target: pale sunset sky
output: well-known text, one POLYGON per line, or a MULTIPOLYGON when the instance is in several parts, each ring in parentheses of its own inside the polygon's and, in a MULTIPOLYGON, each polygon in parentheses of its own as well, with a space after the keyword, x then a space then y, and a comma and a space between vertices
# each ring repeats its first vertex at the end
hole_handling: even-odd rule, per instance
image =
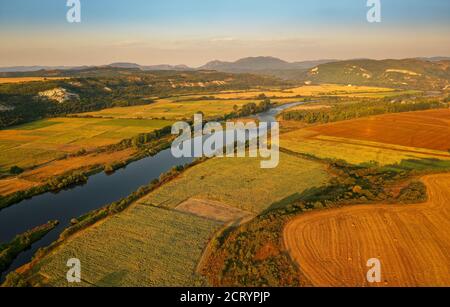
POLYGON ((100 65, 115 62, 135 62, 143 65, 164 64, 184 64, 197 67, 215 59, 230 61, 249 56, 274 56, 289 61, 297 61, 319 59, 382 58, 402 58, 424 56, 450 56, 450 0, 382 0, 382 22, 370 24, 366 19, 366 0, 81 0, 81 23, 68 23, 66 19, 66 0, 0 0, 0 66, 37 65, 100 65))

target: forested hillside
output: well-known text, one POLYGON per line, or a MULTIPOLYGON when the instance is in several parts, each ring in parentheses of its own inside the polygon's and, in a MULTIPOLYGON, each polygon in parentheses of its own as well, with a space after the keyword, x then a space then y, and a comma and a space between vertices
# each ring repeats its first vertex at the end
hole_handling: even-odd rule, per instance
POLYGON ((180 72, 172 71, 143 71, 136 69, 123 69, 107 67, 100 68, 89 68, 81 70, 65 70, 7 73, 1 73, 0 76, 7 77, 28 77, 32 76, 49 77, 62 77, 70 79, 52 80, 47 80, 36 82, 0 84, 0 128, 24 123, 42 118, 84 112, 93 111, 116 106, 128 106, 152 103, 154 99, 175 95, 181 95, 193 93, 207 93, 226 90, 243 90, 257 87, 286 85, 287 83, 271 77, 248 74, 241 74, 221 73, 213 71, 180 72))

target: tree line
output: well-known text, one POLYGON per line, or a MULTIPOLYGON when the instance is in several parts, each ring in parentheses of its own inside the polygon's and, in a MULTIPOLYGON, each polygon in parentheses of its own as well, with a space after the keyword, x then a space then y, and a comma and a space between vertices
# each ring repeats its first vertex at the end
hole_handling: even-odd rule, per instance
POLYGON ((357 118, 390 113, 397 113, 432 109, 439 108, 448 107, 448 103, 442 103, 438 101, 403 102, 371 101, 363 101, 365 102, 336 104, 332 108, 312 110, 300 110, 288 111, 282 114, 282 118, 285 120, 301 121, 310 124, 335 122, 357 118))

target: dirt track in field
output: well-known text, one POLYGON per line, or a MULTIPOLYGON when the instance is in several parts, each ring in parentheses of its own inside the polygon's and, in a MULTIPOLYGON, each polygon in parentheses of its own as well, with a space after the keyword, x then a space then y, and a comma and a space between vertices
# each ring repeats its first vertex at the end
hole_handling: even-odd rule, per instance
POLYGON ((363 205, 311 212, 297 217, 287 224, 284 230, 284 244, 310 283, 315 286, 450 286, 450 174, 423 177, 423 181, 428 189, 429 201, 423 204, 411 205, 363 205), (366 265, 369 258, 378 258, 381 262, 382 283, 370 284, 366 281, 366 274, 369 269, 366 265))

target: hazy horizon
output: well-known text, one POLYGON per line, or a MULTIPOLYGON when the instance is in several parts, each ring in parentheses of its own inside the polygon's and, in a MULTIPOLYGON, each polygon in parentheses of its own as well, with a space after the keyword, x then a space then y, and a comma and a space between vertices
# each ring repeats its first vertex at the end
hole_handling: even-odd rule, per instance
POLYGON ((193 67, 198 67, 212 60, 232 61, 249 56, 272 56, 291 62, 308 60, 369 58, 373 59, 445 56, 450 52, 450 1, 440 0, 420 1, 382 0, 382 22, 371 24, 366 21, 366 0, 320 1, 309 1, 285 0, 281 3, 268 0, 225 1, 175 0, 136 0, 131 3, 115 0, 81 1, 81 24, 71 24, 66 21, 66 0, 49 0, 42 2, 0 0, 0 36, 3 42, 0 46, 0 66, 63 66, 104 65, 116 62, 127 62, 149 65, 167 64, 174 65, 183 64, 193 67))
POLYGON ((285 59, 277 57, 270 55, 249 55, 241 58, 237 58, 233 60, 226 61, 219 59, 212 59, 204 62, 203 64, 195 66, 188 65, 184 63, 155 63, 149 64, 136 62, 127 60, 104 63, 91 64, 71 65, 42 65, 38 63, 30 65, 18 65, 0 66, 2 68, 25 67, 31 67, 35 66, 38 67, 42 66, 49 67, 76 67, 89 66, 96 67, 107 66, 113 64, 136 64, 142 66, 151 66, 168 65, 172 66, 185 65, 193 69, 199 68, 210 62, 215 61, 231 62, 235 62, 239 60, 247 58, 268 57, 278 58, 279 59, 290 63, 315 61, 328 60, 344 61, 368 59, 369 60, 391 60, 389 59, 398 60, 406 59, 423 58, 450 58, 450 56, 442 55, 438 55, 401 58, 385 57, 387 58, 371 58, 365 57, 342 59, 334 59, 329 57, 314 59, 297 60, 291 61, 286 61, 285 59))

